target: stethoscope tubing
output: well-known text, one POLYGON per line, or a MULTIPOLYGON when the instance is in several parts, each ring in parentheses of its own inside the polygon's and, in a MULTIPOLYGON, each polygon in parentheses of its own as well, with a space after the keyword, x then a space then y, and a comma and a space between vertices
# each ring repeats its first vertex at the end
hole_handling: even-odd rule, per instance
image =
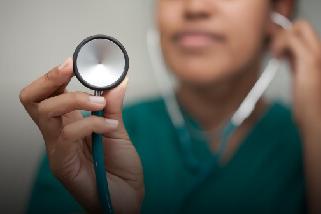
MULTIPOLYGON (((85 39, 77 46, 73 55, 73 67, 74 73, 78 80, 86 87, 94 90, 95 96, 102 96, 102 91, 112 89, 119 85, 124 79, 129 69, 129 58, 126 50, 124 46, 116 39, 112 37, 100 34, 92 36, 85 39), (78 69, 77 65, 77 61, 79 53, 86 44, 91 41, 96 39, 107 40, 113 42, 122 52, 124 56, 124 69, 119 78, 114 82, 110 85, 103 87, 98 87, 87 82, 81 75, 78 69)), ((92 133, 92 153, 94 168, 96 179, 96 183, 98 196, 102 209, 103 213, 107 214, 111 214, 114 212, 112 206, 111 198, 108 185, 108 177, 104 159, 104 154, 103 135, 96 133, 92 133)), ((104 117, 104 110, 100 111, 96 111, 92 112, 92 115, 100 117, 104 117)))
MULTIPOLYGON (((184 162, 187 168, 198 175, 195 181, 188 192, 183 204, 186 204, 190 198, 197 189, 220 165, 220 159, 227 147, 230 138, 236 130, 252 113, 257 102, 262 96, 270 84, 280 67, 281 63, 278 59, 271 59, 264 71, 248 95, 243 101, 239 107, 225 125, 221 134, 220 135, 220 143, 218 151, 212 157, 206 165, 201 164, 192 153, 191 144, 191 136, 187 129, 185 120, 175 97, 174 88, 166 86, 166 81, 167 77, 161 72, 167 69, 166 68, 161 60, 157 59, 160 54, 156 49, 159 48, 159 36, 155 30, 149 30, 147 34, 147 45, 153 68, 154 73, 170 119, 176 131, 180 147, 184 157, 184 162)), ((271 14, 271 20, 284 29, 289 29, 292 25, 291 21, 279 13, 273 12, 271 14)))
MULTIPOLYGON (((98 196, 104 214, 112 214, 113 212, 112 204, 108 185, 108 181, 107 179, 108 177, 104 159, 104 151, 103 138, 102 134, 93 133, 92 136, 92 154, 94 166, 95 173, 96 177, 96 181, 98 196)), ((104 111, 102 110, 100 111, 94 111, 93 110, 92 115, 100 117, 104 117, 104 111)), ((101 95, 101 91, 95 91, 95 95, 101 95)))

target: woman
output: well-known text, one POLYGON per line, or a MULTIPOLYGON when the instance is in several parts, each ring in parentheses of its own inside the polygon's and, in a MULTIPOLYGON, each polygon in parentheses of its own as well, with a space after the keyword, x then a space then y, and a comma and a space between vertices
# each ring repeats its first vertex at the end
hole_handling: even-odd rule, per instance
MULTIPOLYGON (((270 13, 274 10, 290 18, 296 3, 292 0, 239 0, 229 1, 207 0, 158 0, 156 8, 157 27, 160 33, 161 46, 165 61, 178 80, 179 85, 176 92, 177 99, 187 121, 198 132, 215 133, 237 108, 257 80, 264 53, 271 50, 275 57, 285 57, 291 62, 293 73, 293 121, 289 109, 279 103, 270 104, 261 98, 252 114, 237 130, 230 140, 227 148, 222 157, 222 166, 212 171, 205 181, 195 187, 199 173, 185 166, 182 153, 178 145, 178 137, 165 109, 162 99, 154 99, 127 107, 122 115, 122 106, 127 80, 114 90, 104 93, 104 99, 79 92, 69 92, 65 89, 72 77, 72 63, 70 58, 60 66, 54 68, 22 90, 20 96, 21 101, 41 132, 46 144, 47 155, 38 174, 29 208, 30 213, 45 212, 69 213, 82 211, 80 206, 89 212, 100 212, 100 206, 98 201, 88 136, 93 132, 104 134, 106 161, 112 202, 116 213, 133 213, 141 211, 147 213, 193 213, 197 212, 228 213, 321 213, 320 199, 321 195, 321 125, 321 48, 320 39, 308 22, 302 21, 295 22, 292 28, 286 31, 279 28, 270 21, 270 13), (92 116, 83 118, 79 110, 95 111, 105 109, 105 119, 92 116), (50 173, 49 166, 51 171, 60 182, 59 184, 50 173)), ((219 143, 215 134, 207 141, 192 134, 191 152, 204 167, 218 148, 219 143)))

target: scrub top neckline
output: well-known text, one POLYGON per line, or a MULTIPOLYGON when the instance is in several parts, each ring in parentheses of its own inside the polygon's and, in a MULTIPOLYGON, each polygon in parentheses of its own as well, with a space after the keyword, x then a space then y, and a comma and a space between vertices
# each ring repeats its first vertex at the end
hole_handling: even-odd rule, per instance
MULTIPOLYGON (((255 121, 251 128, 250 128, 242 139, 239 145, 234 152, 232 156, 223 166, 219 165, 218 165, 217 169, 220 170, 228 168, 235 160, 238 156, 242 154, 243 150, 250 144, 255 143, 250 140, 261 127, 269 117, 269 116, 273 111, 277 105, 280 105, 276 102, 272 102, 274 103, 267 103, 267 105, 264 111, 257 121, 255 121)), ((215 155, 211 149, 209 144, 205 139, 201 140, 199 139, 195 139, 191 135, 192 142, 190 143, 195 144, 204 144, 201 146, 205 146, 207 151, 207 155, 211 158, 215 155)), ((190 124, 194 126, 201 130, 200 125, 189 114, 180 104, 179 106, 182 112, 183 116, 187 123, 192 123, 190 124)), ((202 162, 202 165, 205 166, 209 164, 210 160, 209 158, 209 161, 202 162)), ((192 146, 190 148, 190 152, 195 155, 192 146)), ((197 145, 200 146, 202 145, 197 145)))

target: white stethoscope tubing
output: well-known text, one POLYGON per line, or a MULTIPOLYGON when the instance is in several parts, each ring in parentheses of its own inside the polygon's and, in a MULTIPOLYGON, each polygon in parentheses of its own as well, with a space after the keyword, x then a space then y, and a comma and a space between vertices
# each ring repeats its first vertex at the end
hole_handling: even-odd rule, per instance
MULTIPOLYGON (((168 114, 172 123, 178 131, 186 129, 185 120, 176 99, 173 86, 168 84, 170 81, 169 77, 165 73, 166 69, 160 49, 160 41, 159 34, 154 30, 149 30, 147 33, 147 43, 148 51, 156 80, 162 97, 163 97, 168 114)), ((238 127, 250 116, 254 109, 257 102, 262 96, 274 78, 282 63, 279 59, 270 59, 266 67, 253 87, 232 116, 225 128, 228 127, 229 131, 225 133, 224 139, 227 140, 229 135, 231 135, 237 127, 238 127)), ((284 29, 289 29, 292 25, 291 21, 279 13, 273 12, 271 15, 271 20, 284 29)), ((182 139, 190 140, 189 132, 185 130, 182 139)))

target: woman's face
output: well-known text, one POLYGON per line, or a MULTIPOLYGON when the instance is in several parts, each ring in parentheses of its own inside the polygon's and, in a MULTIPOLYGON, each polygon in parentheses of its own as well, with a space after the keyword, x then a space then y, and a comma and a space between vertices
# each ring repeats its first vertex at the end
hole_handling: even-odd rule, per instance
POLYGON ((162 50, 168 66, 175 74, 179 80, 193 84, 198 85, 210 84, 227 79, 236 78, 245 71, 251 69, 255 63, 257 63, 261 56, 268 30, 271 4, 269 0, 158 0, 157 11, 157 21, 160 34, 162 50))

